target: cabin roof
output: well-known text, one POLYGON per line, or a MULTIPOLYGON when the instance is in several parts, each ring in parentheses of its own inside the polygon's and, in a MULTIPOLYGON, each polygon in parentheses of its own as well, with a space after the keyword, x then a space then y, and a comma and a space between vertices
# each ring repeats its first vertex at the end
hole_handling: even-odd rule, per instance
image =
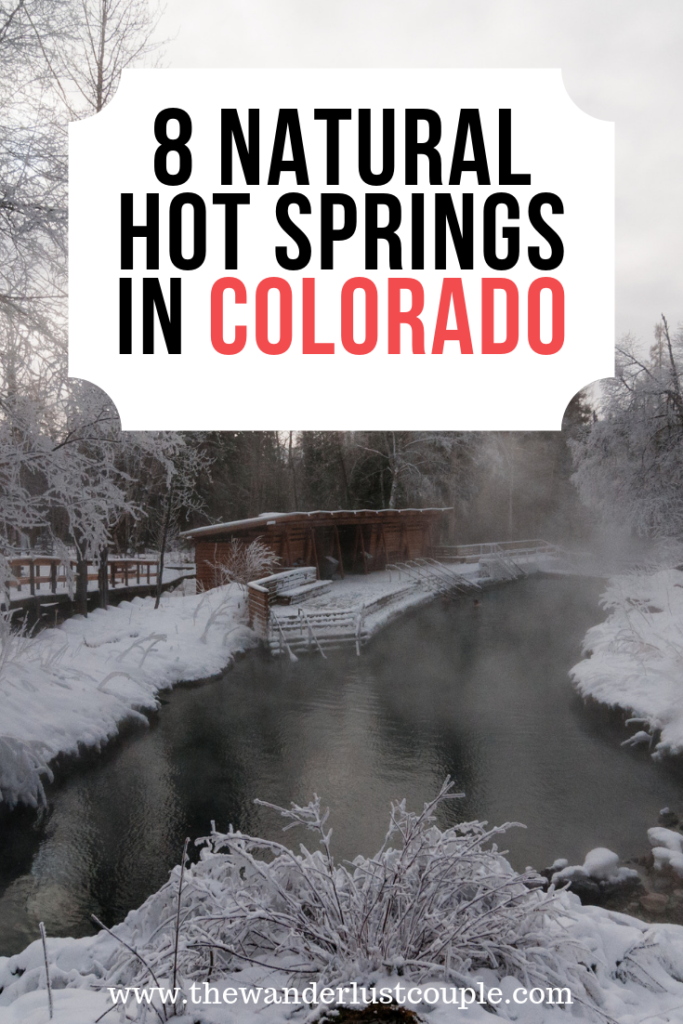
POLYGON ((194 540, 209 536, 247 531, 262 527, 270 528, 291 523, 306 523, 311 526, 324 526, 330 523, 374 522, 379 518, 390 519, 405 517, 416 517, 435 518, 445 513, 452 511, 452 507, 443 508, 375 509, 315 511, 307 512, 290 512, 286 513, 272 512, 263 513, 255 517, 200 527, 181 533, 181 537, 194 540))

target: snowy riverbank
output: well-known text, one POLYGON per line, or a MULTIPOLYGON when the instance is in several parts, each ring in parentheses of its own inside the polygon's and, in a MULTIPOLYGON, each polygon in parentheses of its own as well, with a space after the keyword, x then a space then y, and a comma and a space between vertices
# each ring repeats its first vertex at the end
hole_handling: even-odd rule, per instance
POLYGON ((585 659, 572 669, 571 675, 579 692, 605 704, 621 707, 632 712, 637 730, 628 742, 653 744, 655 757, 683 752, 683 572, 670 568, 650 573, 633 573, 612 578, 600 602, 608 613, 606 621, 591 628, 584 639, 585 659), (655 746, 653 738, 657 733, 659 738, 655 746))
MULTIPOLYGON (((154 610, 154 599, 137 597, 105 611, 97 610, 84 619, 76 615, 55 629, 46 629, 31 639, 4 630, 0 660, 0 805, 11 806, 21 803, 37 806, 43 802, 42 777, 50 776, 50 762, 60 754, 77 754, 80 746, 98 746, 115 736, 123 720, 136 718, 146 723, 145 713, 157 707, 157 692, 181 682, 206 678, 224 670, 239 652, 258 645, 258 638, 247 626, 247 594, 235 584, 198 595, 186 593, 187 584, 163 596, 160 608, 154 610)), ((446 568, 432 580, 416 580, 411 573, 395 570, 337 580, 324 596, 307 601, 305 607, 308 612, 352 613, 362 618, 364 637, 373 635, 398 617, 434 599, 450 570, 446 568)), ((487 579, 481 579, 482 567, 476 563, 456 566, 453 571, 473 584, 495 582, 489 565, 487 579)), ((527 572, 533 572, 546 563, 537 557, 523 562, 527 572)), ((278 608, 278 616, 297 615, 300 606, 278 608)))
MULTIPOLYGON (((5 632, 0 660, 0 803, 39 805, 43 800, 41 776, 50 776, 49 762, 59 754, 76 754, 81 746, 98 746, 115 736, 122 721, 133 718, 147 722, 144 712, 156 709, 158 691, 180 683, 209 677, 224 670, 238 653, 258 645, 258 638, 247 625, 247 596, 245 590, 234 584, 198 595, 185 593, 185 586, 162 597, 160 608, 155 610, 153 598, 135 598, 105 611, 97 610, 85 618, 75 616, 55 629, 47 629, 32 638, 5 632)), ((305 608, 362 611, 367 634, 373 634, 403 613, 435 598, 434 592, 416 586, 400 572, 383 572, 336 581, 324 600, 308 601, 305 608)), ((477 577, 478 565, 464 567, 469 576, 477 577)))
POLYGON ((121 722, 132 717, 148 722, 143 712, 156 708, 158 691, 181 682, 205 678, 223 670, 239 652, 256 645, 256 637, 246 625, 246 594, 234 584, 199 595, 184 595, 183 591, 163 595, 159 610, 154 608, 154 598, 136 598, 105 611, 97 610, 87 618, 73 617, 55 629, 44 630, 33 638, 10 634, 4 635, 0 669, 0 800, 10 805, 22 802, 36 806, 43 800, 41 776, 50 775, 49 762, 59 754, 77 754, 80 745, 98 746, 116 735, 121 722))

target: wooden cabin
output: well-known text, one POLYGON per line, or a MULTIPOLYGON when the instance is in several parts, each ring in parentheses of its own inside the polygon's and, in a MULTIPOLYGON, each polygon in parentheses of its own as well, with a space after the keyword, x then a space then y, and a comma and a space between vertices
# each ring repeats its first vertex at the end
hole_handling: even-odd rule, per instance
POLYGON ((247 545, 259 537, 279 558, 278 569, 286 569, 301 566, 316 566, 318 579, 328 579, 336 572, 343 578, 346 573, 366 573, 384 568, 388 564, 429 556, 440 541, 450 509, 398 509, 264 513, 257 517, 198 528, 186 532, 181 536, 194 541, 198 589, 209 589, 218 585, 220 576, 215 567, 226 559, 232 541, 236 538, 247 545))

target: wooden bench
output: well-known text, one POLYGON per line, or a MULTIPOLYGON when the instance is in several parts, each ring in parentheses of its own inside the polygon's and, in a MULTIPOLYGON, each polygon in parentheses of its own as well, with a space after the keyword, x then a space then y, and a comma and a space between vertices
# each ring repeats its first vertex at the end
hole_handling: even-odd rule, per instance
POLYGON ((316 567, 304 566, 274 574, 248 583, 249 601, 249 615, 251 624, 261 636, 267 637, 271 606, 277 604, 295 604, 300 603, 331 586, 331 581, 318 581, 316 567))
POLYGON ((300 603, 320 593, 325 591, 332 586, 332 581, 321 581, 315 580, 313 581, 296 587, 290 590, 286 590, 279 593, 276 597, 274 604, 281 604, 292 605, 300 603))
POLYGON ((317 572, 315 567, 307 566, 296 568, 273 574, 252 582, 248 584, 249 588, 268 592, 270 604, 274 603, 280 594, 311 584, 317 580, 317 572))

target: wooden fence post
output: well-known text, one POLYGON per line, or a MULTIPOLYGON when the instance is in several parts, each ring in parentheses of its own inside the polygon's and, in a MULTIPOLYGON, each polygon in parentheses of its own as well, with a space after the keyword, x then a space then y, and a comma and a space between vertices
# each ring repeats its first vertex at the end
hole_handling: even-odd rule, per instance
POLYGON ((88 575, 88 558, 84 557, 80 550, 80 546, 77 541, 76 546, 77 553, 76 572, 76 588, 74 606, 75 613, 87 616, 88 575))
POLYGON ((99 607, 106 610, 108 606, 108 549, 105 545, 101 550, 98 574, 99 600, 99 607))

